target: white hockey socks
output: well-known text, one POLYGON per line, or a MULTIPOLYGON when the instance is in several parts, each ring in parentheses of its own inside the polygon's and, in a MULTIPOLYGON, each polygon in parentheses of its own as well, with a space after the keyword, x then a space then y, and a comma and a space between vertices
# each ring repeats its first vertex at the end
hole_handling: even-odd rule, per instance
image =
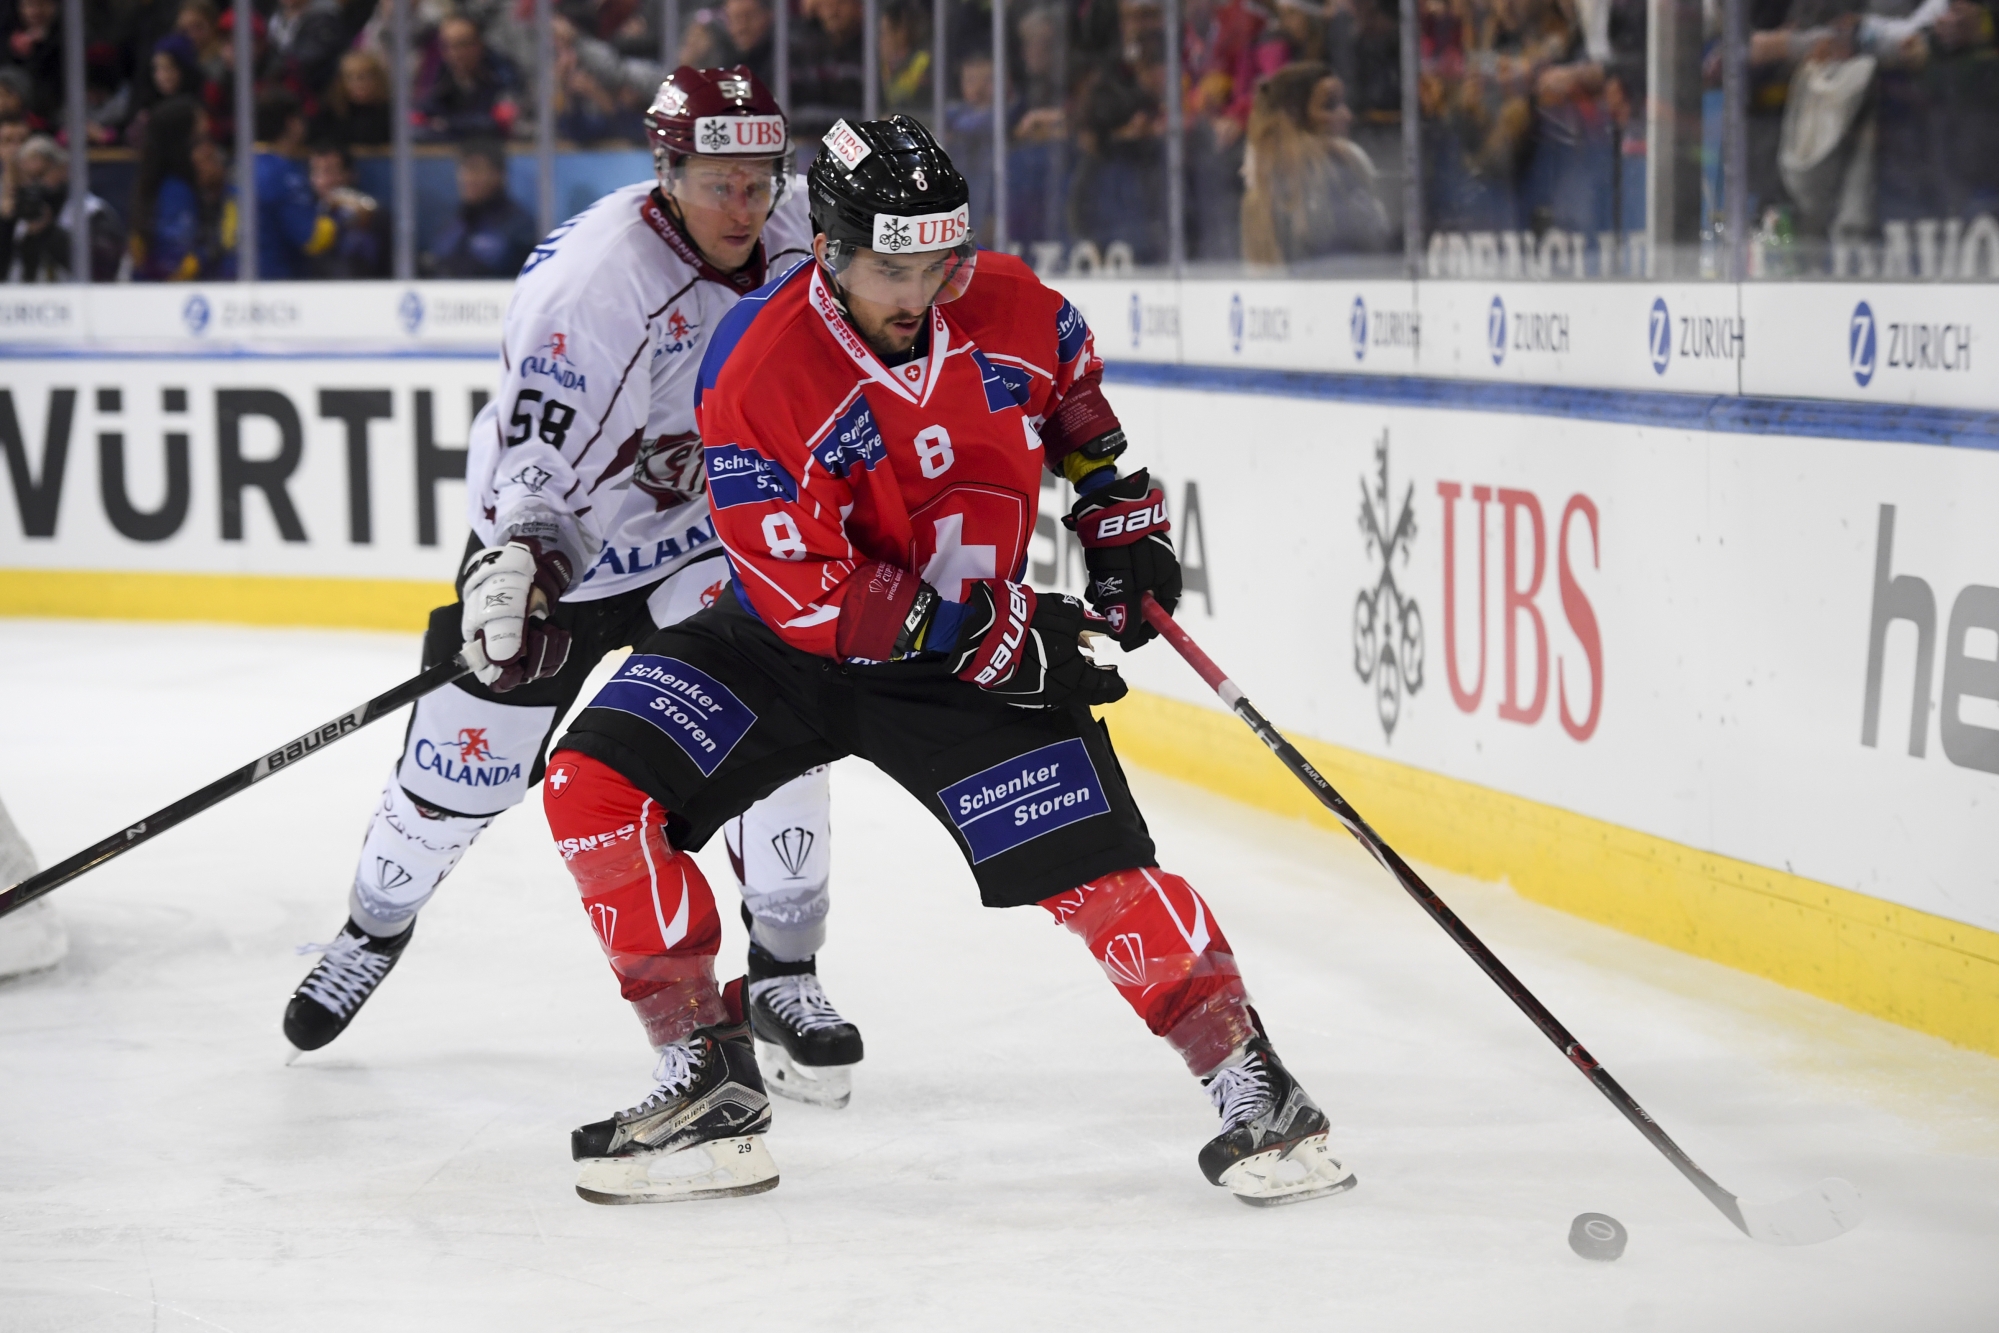
POLYGON ((814 956, 825 943, 830 865, 830 800, 828 768, 819 766, 790 781, 724 827, 725 842, 751 919, 751 939, 782 962, 799 962, 814 956))
POLYGON ((350 894, 350 913, 355 923, 373 937, 393 936, 405 930, 480 833, 492 822, 492 816, 478 818, 443 814, 419 804, 403 789, 392 772, 368 828, 350 894))

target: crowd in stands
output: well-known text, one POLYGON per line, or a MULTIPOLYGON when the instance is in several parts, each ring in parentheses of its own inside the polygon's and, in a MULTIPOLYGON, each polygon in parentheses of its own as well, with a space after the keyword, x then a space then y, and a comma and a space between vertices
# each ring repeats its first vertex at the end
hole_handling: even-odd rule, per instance
MULTIPOLYGON (((1008 0, 1004 33, 1005 236, 1043 268, 1110 271, 1159 265, 1168 259, 1167 107, 1177 97, 1183 126, 1183 236, 1192 267, 1395 271, 1403 250, 1402 70, 1398 0, 1180 0, 1181 87, 1168 89, 1166 11, 1160 0, 1008 0)), ((237 261, 235 10, 226 0, 85 0, 86 132, 97 193, 69 189, 60 0, 0 0, 0 269, 13 281, 66 279, 74 227, 87 226, 93 277, 155 281, 231 278, 237 261)), ((1999 0, 1750 0, 1750 214, 1768 247, 1831 237, 1877 238, 1919 218, 1971 219, 1999 210, 1999 0)), ((1532 236, 1552 230, 1591 236, 1642 226, 1648 0, 1418 0, 1421 188, 1427 233, 1532 236)), ((360 184, 393 137, 388 8, 376 0, 256 0, 250 42, 254 65, 258 275, 269 278, 386 276, 391 254, 388 208, 360 184)), ((440 276, 510 276, 535 241, 534 212, 510 189, 509 147, 521 152, 535 127, 533 0, 414 0, 410 131, 422 154, 456 156, 456 209, 420 220, 420 272, 440 276)), ((643 148, 642 112, 671 64, 746 65, 775 87, 779 69, 773 0, 687 1, 672 60, 663 59, 660 0, 553 0, 554 132, 566 149, 643 148)), ((934 120, 942 81, 941 135, 973 184, 974 224, 985 240, 997 235, 992 0, 946 0, 940 45, 933 0, 879 0, 879 108, 934 120)), ((863 108, 864 0, 775 0, 790 9, 787 96, 803 167, 831 122, 863 108)), ((1719 140, 1719 0, 1707 3, 1709 138, 1719 140)))

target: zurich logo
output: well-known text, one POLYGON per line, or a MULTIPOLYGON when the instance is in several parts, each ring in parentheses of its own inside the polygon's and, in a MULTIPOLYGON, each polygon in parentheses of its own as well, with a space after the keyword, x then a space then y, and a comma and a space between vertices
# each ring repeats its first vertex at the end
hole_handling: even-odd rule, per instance
POLYGON ((1245 318, 1243 303, 1240 293, 1232 294, 1228 316, 1230 338, 1232 350, 1237 353, 1241 352, 1244 338, 1245 318))
POLYGON ((1368 337, 1368 313, 1364 298, 1356 295, 1350 311, 1349 326, 1354 355, 1357 361, 1365 359, 1368 337))
POLYGON ((1135 292, 1131 296, 1129 306, 1129 328, 1132 349, 1137 349, 1141 343, 1143 324, 1143 311, 1140 295, 1135 292))
POLYGON ((1669 365, 1671 354, 1671 322, 1668 307, 1663 297, 1654 299, 1650 311, 1648 329, 1648 342, 1650 361, 1655 374, 1664 375, 1669 365))
POLYGON ((1874 315, 1868 303, 1862 300, 1855 307, 1850 322, 1848 336, 1849 367, 1858 386, 1867 387, 1874 376, 1877 364, 1877 331, 1874 315))
POLYGON ((1488 349, 1495 367, 1504 361, 1507 344, 1507 314, 1502 297, 1495 295, 1488 310, 1487 338, 1488 349))
POLYGON ((190 296, 183 305, 181 315, 183 322, 190 333, 198 335, 204 332, 211 320, 212 310, 209 301, 202 295, 197 293, 190 296))
POLYGON ((404 293, 397 306, 398 316, 407 333, 414 335, 420 331, 425 315, 425 305, 419 292, 413 288, 404 293))

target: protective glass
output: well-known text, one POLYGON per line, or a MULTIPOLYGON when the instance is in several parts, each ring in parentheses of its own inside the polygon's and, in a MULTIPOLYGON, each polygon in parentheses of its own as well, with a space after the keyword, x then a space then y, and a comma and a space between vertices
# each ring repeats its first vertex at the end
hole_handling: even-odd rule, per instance
POLYGON ((961 297, 970 286, 975 269, 977 248, 974 236, 968 231, 964 242, 947 250, 887 255, 846 242, 828 242, 826 260, 844 291, 863 300, 907 310, 948 303, 961 297))
POLYGON ((671 167, 663 182, 668 193, 685 209, 749 212, 767 216, 783 196, 789 178, 782 158, 723 161, 701 157, 688 157, 671 167))

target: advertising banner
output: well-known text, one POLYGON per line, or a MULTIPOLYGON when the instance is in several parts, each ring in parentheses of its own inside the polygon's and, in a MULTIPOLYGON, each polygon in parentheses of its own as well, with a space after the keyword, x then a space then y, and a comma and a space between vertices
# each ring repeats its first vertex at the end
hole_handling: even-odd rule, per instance
POLYGON ((464 452, 471 418, 498 382, 497 357, 471 353, 393 358, 216 356, 0 359, 0 437, 11 481, 9 513, 0 516, 0 568, 211 573, 449 581, 466 538, 464 452))
MULTIPOLYGON (((1663 430, 1606 422, 1268 398, 1120 385, 1115 396, 1134 448, 1165 487, 1188 577, 1182 619, 1278 724, 1315 738, 1993 931, 1999 926, 1999 556, 1988 513, 1999 488, 1999 456, 1983 450, 1663 430), (1253 400, 1254 438, 1240 425, 1253 400)), ((1124 659, 1134 686, 1207 707, 1212 697, 1172 654, 1156 645, 1124 659)), ((1079 590, 1080 558, 1045 520, 1030 574, 1079 590)))

